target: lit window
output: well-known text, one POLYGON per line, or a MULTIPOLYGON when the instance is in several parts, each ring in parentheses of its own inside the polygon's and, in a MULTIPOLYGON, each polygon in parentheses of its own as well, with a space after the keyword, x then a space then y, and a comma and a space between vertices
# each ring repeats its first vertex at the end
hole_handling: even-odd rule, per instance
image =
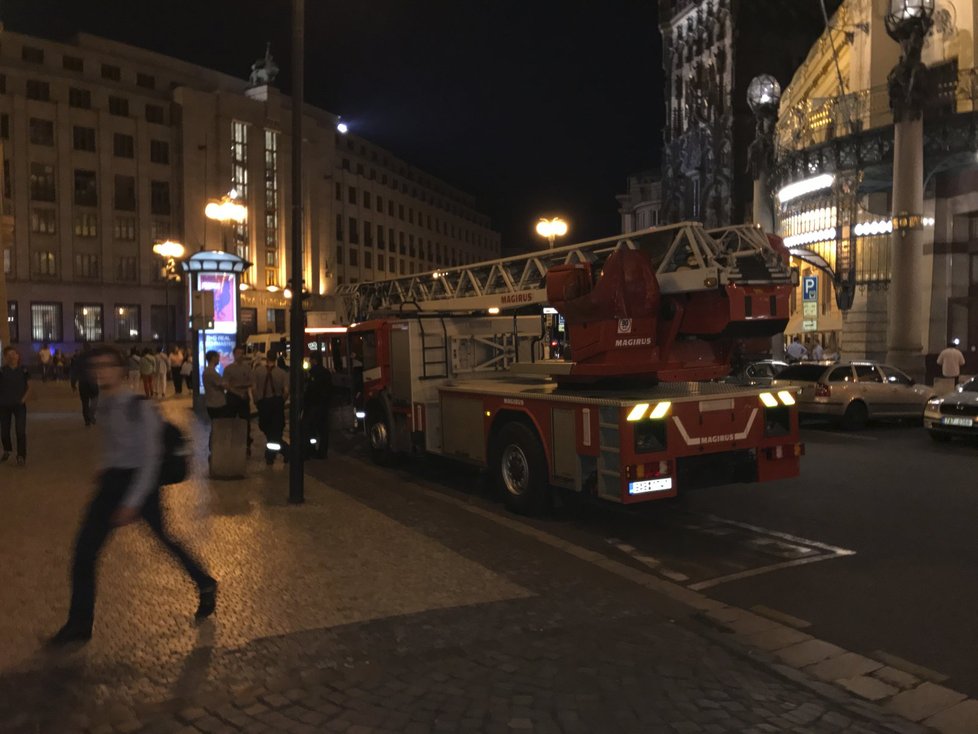
POLYGON ((99 304, 76 304, 74 315, 75 339, 82 342, 99 342, 103 340, 103 307, 99 304))

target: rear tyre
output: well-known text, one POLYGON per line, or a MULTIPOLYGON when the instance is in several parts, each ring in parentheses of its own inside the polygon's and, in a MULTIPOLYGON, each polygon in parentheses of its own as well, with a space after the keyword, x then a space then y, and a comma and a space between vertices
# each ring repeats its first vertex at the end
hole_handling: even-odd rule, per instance
POLYGON ((843 427, 847 430, 857 431, 863 429, 866 425, 868 421, 868 411, 866 405, 858 401, 854 401, 848 406, 843 417, 842 422, 843 427))
POLYGON ((381 466, 390 466, 394 460, 394 453, 392 449, 392 437, 390 425, 383 411, 376 408, 368 410, 366 421, 366 433, 372 462, 381 466))
POLYGON ((494 439, 490 465, 495 485, 508 509, 519 514, 540 515, 549 505, 550 495, 545 452, 535 432, 524 424, 513 422, 503 426, 494 439))
POLYGON ((941 432, 935 431, 929 431, 930 438, 934 441, 938 443, 945 443, 950 442, 952 437, 949 435, 941 432))

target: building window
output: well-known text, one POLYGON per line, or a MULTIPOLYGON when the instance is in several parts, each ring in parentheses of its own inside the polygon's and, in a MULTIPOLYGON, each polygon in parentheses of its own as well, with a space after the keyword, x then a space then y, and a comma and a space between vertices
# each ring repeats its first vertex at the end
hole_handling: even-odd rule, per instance
POLYGON ((336 252, 335 263, 338 265, 342 265, 344 262, 344 247, 338 247, 336 252))
POLYGON ((137 260, 135 256, 121 256, 117 258, 116 276, 118 281, 136 281, 138 276, 137 267, 137 260))
POLYGON ((154 104, 147 104, 145 110, 145 118, 147 122, 158 124, 165 124, 164 108, 162 106, 154 104))
POLYGON ((10 278, 13 272, 12 261, 12 251, 9 247, 3 249, 3 269, 4 275, 10 278))
POLYGON ((56 212, 54 209, 37 207, 31 209, 31 231, 35 233, 52 235, 56 233, 56 212))
POLYGON ((391 255, 388 259, 388 269, 391 274, 396 274, 396 258, 391 255))
POLYGON ((365 190, 363 193, 363 206, 368 209, 371 208, 371 196, 370 192, 365 190))
POLYGON ((35 276, 57 276, 57 263, 55 253, 48 251, 34 251, 32 254, 32 271, 35 276))
POLYGON ((377 270, 382 273, 385 269, 385 258, 381 253, 377 258, 377 270))
MULTIPOLYGON (((232 122, 231 151, 231 179, 232 188, 237 192, 240 202, 247 206, 249 200, 248 161, 248 124, 235 120, 232 122)), ((248 260, 250 239, 247 221, 240 223, 234 223, 233 230, 235 249, 237 255, 248 260)))
POLYGON ((100 277, 100 263, 98 255, 83 253, 74 253, 74 274, 76 278, 83 279, 96 279, 100 277))
POLYGON ((124 175, 115 175, 114 180, 114 209, 122 211, 136 211, 136 186, 135 177, 124 175))
POLYGON ((95 152, 96 146, 96 137, 94 128, 78 126, 73 126, 73 146, 75 150, 82 151, 95 152))
POLYGON ((357 204, 357 191, 355 187, 351 186, 348 189, 348 202, 352 204, 357 204))
POLYGON ((91 92, 88 90, 71 87, 69 90, 69 106, 81 109, 91 109, 91 92))
POLYGON ((0 138, 5 139, 5 140, 9 139, 9 114, 3 112, 0 116, 0 138))
POLYGON ((74 318, 75 340, 83 342, 98 342, 103 341, 103 307, 99 304, 76 304, 74 310, 74 318))
POLYGON ((33 341, 45 343, 62 341, 62 308, 60 303, 31 303, 31 335, 33 341))
POLYGON ((117 66, 103 63, 101 66, 101 77, 108 80, 115 81, 121 81, 121 69, 117 66))
POLYGON ((135 217, 127 216, 118 216, 114 218, 113 235, 116 240, 130 241, 134 241, 136 237, 136 221, 135 217))
POLYGON ((393 228, 388 228, 388 247, 389 251, 394 252, 395 250, 395 232, 393 228))
POLYGON ((161 242, 170 238, 171 232, 171 225, 169 220, 155 219, 151 221, 151 242, 161 242))
POLYGON ((388 200, 387 207, 388 212, 388 216, 394 217, 394 202, 390 200, 388 200))
POLYGON ((117 305, 115 309, 115 339, 120 342, 135 341, 140 341, 140 307, 137 305, 117 305))
POLYGON ((343 224, 343 216, 340 214, 336 214, 336 237, 337 241, 343 241, 344 237, 343 224))
POLYGON ((151 181, 151 213, 155 215, 169 215, 171 212, 170 199, 170 186, 168 181, 151 181))
POLYGON ((358 252, 356 249, 350 249, 349 254, 349 265, 352 267, 358 267, 359 263, 358 252))
POLYGON ((50 101, 50 87, 48 83, 42 81, 29 79, 26 83, 26 88, 25 92, 27 98, 40 101, 50 101))
POLYGON ((121 133, 115 133, 113 137, 113 151, 115 156, 130 159, 134 158, 134 140, 133 136, 121 133))
POLYGON ((44 50, 39 48, 28 46, 22 46, 22 60, 27 62, 40 64, 44 64, 44 50))
POLYGON ((359 244, 359 239, 358 224, 356 219, 351 216, 348 220, 348 228, 349 242, 352 244, 359 244))
POLYGON ((84 63, 82 58, 66 55, 63 58, 63 69, 69 71, 80 72, 84 72, 84 63))
POLYGON ((150 338, 157 342, 166 340, 168 336, 176 333, 176 306, 172 306, 152 305, 150 308, 150 338))
POLYGON ((17 301, 7 301, 7 317, 9 334, 11 343, 19 343, 19 331, 18 308, 17 301))
POLYGON ((89 238, 97 236, 98 220, 97 214, 93 212, 76 212, 74 216, 74 225, 73 229, 75 237, 89 238))
POLYGON ((271 330, 277 333, 281 333, 285 331, 285 309, 276 309, 270 308, 266 310, 266 327, 271 330))
POLYGON ((335 199, 338 201, 342 201, 342 186, 339 182, 335 182, 335 199))
POLYGON ((265 257, 266 267, 273 268, 278 266, 279 240, 279 166, 278 159, 279 133, 273 130, 265 129, 265 257))
POLYGON ((369 269, 373 269, 372 253, 368 252, 364 252, 364 267, 369 269))
POLYGON ((151 162, 161 164, 169 164, 169 145, 167 141, 157 140, 150 140, 150 158, 151 162))
POLYGON ((136 84, 141 87, 149 89, 155 89, 155 77, 145 73, 137 73, 136 78, 136 84))
POLYGON ((129 117, 129 102, 126 98, 115 96, 109 96, 109 111, 111 115, 129 117))
POLYGON ((365 246, 373 247, 373 232, 372 225, 368 220, 364 220, 363 226, 364 242, 365 246))
POLYGON ((75 169, 74 174, 74 204, 82 206, 97 206, 98 201, 97 190, 96 175, 94 171, 79 169, 75 169))
POLYGON ((53 166, 50 165, 31 162, 30 185, 30 198, 34 201, 55 202, 55 178, 53 166))
POLYGON ((49 146, 54 146, 54 126, 53 121, 37 118, 29 118, 29 139, 31 144, 49 146))
POLYGON ((382 248, 385 246, 384 235, 384 227, 378 224, 377 229, 377 244, 378 248, 382 248))
POLYGON ((265 273, 265 278, 266 286, 278 286, 278 274, 277 270, 270 268, 266 268, 265 273))

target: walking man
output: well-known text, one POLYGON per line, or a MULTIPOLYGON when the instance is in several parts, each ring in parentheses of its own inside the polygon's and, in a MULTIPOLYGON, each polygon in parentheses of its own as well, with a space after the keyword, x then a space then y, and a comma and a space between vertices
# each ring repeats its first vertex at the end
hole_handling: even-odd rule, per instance
POLYGON ((156 362, 151 349, 145 348, 140 361, 140 375, 145 397, 150 398, 154 395, 154 382, 156 367, 156 362))
POLYGON ((50 346, 45 342, 41 347, 38 353, 38 358, 40 365, 42 378, 42 382, 46 382, 52 378, 53 362, 53 355, 50 346))
POLYGON ((177 346, 173 346, 169 354, 169 362, 172 381, 176 395, 181 395, 183 388, 183 380, 181 371, 184 360, 183 351, 177 346))
POLYGON ((233 351, 234 362, 224 369, 224 378, 227 385, 227 394, 228 414, 233 417, 237 417, 246 421, 247 431, 247 455, 251 456, 251 448, 253 441, 251 434, 251 400, 250 395, 253 382, 253 369, 246 363, 244 347, 237 345, 233 351))
POLYGON ((73 356, 70 366, 70 384, 73 392, 77 389, 81 402, 83 419, 87 428, 96 423, 95 415, 99 393, 98 386, 92 376, 87 364, 89 352, 87 343, 84 351, 73 356))
POLYGON ((3 450, 0 463, 7 462, 13 449, 11 438, 11 424, 14 423, 17 441, 17 465, 25 465, 27 444, 26 433, 27 401, 30 393, 29 374, 27 368, 21 367, 19 354, 14 347, 8 346, 3 350, 0 371, 0 438, 3 450))
POLYGON ((953 341, 948 343, 948 346, 940 352, 937 358, 937 365, 941 367, 943 377, 953 379, 956 384, 959 380, 961 372, 961 368, 965 366, 966 361, 962 352, 957 348, 957 344, 953 341))
POLYGON ((167 378, 170 371, 170 367, 169 358, 162 346, 154 355, 156 362, 155 391, 162 400, 166 397, 167 378))
POLYGON ((100 347, 90 352, 89 365, 102 394, 100 416, 104 433, 97 492, 88 507, 76 541, 71 578, 72 592, 67 623, 48 641, 51 646, 58 647, 91 639, 95 608, 97 560, 102 547, 114 529, 143 519, 156 536, 182 566, 198 588, 199 600, 196 617, 201 619, 213 613, 216 603, 217 583, 191 554, 168 533, 160 496, 159 475, 163 451, 163 422, 157 409, 151 401, 140 399, 125 387, 126 360, 122 353, 110 347, 100 347))
POLYGON ((289 461, 289 447, 284 440, 285 416, 284 411, 288 390, 287 373, 276 365, 276 355, 270 352, 266 357, 265 365, 254 372, 254 392, 258 413, 259 428, 266 437, 265 461, 270 466, 274 464, 276 454, 281 453, 285 462, 289 461))
POLYGON ((303 399, 302 416, 302 434, 307 443, 305 456, 325 459, 328 455, 329 441, 329 413, 333 387, 331 372, 323 366, 321 354, 314 354, 311 358, 311 366, 303 399))

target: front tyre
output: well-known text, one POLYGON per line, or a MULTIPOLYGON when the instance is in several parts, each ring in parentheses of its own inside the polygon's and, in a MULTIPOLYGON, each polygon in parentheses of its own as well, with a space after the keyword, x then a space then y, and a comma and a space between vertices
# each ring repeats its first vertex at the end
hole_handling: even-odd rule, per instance
POLYGON ((509 510, 523 515, 539 515, 549 506, 550 492, 545 452, 535 432, 524 424, 512 422, 504 425, 495 438, 491 455, 491 469, 497 490, 502 494, 504 503, 509 510))
POLYGON ((366 432, 371 458, 374 463, 381 466, 388 466, 392 464, 394 459, 394 453, 392 449, 392 437, 390 424, 383 411, 374 408, 368 411, 366 418, 366 432))

